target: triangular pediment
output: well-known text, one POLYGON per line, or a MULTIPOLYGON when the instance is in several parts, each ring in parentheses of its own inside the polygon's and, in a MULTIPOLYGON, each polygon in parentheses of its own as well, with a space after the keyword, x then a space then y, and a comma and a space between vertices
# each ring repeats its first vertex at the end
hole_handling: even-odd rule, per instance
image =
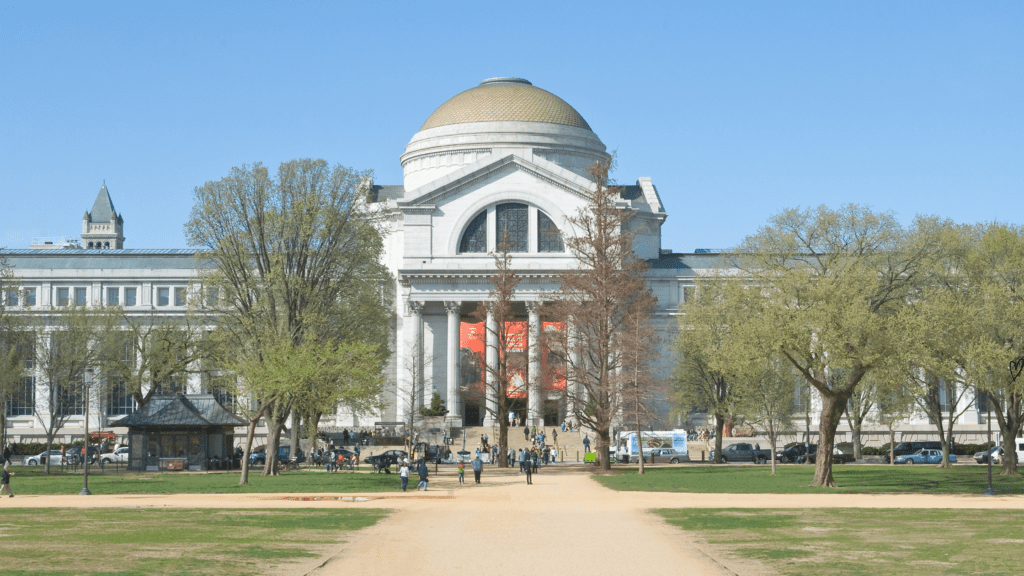
POLYGON ((400 209, 415 209, 419 207, 427 208, 443 203, 444 199, 476 185, 518 171, 530 174, 541 181, 582 198, 587 198, 587 191, 596 189, 593 182, 550 161, 538 157, 528 160, 514 154, 508 154, 499 158, 488 156, 407 193, 405 200, 397 203, 400 209))

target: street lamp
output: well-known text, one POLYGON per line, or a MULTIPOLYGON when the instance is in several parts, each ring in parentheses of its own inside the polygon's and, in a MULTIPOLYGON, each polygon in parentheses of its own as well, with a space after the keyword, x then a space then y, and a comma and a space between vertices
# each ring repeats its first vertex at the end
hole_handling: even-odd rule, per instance
POLYGON ((84 389, 85 441, 83 447, 83 457, 84 461, 83 476, 83 488, 78 495, 91 495, 88 485, 89 466, 89 393, 92 385, 93 371, 92 367, 86 367, 84 377, 84 389))
POLYGON ((989 451, 987 459, 988 486, 984 494, 990 496, 996 495, 992 482, 992 460, 995 450, 992 441, 991 414, 990 416, 991 407, 990 396, 986 392, 985 396, 986 404, 986 416, 989 451))

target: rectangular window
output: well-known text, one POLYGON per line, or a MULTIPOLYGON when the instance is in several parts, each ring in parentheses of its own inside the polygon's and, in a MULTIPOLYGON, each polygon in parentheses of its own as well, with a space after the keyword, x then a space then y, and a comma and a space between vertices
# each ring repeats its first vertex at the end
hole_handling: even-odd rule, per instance
POLYGON ((84 414, 84 400, 81 388, 80 386, 70 386, 66 387, 59 384, 53 386, 54 403, 57 416, 63 416, 80 415, 84 414))
POLYGON ((206 290, 206 307, 216 307, 218 303, 219 299, 219 289, 216 287, 208 287, 206 290))
POLYGON ((124 306, 136 306, 136 288, 124 288, 124 306))
POLYGON ((186 289, 183 287, 175 287, 174 290, 174 306, 186 306, 186 289))
POLYGON ((106 304, 110 306, 116 306, 120 304, 119 299, 119 288, 107 288, 107 300, 106 304))
POLYGON ((87 293, 86 288, 75 288, 75 304, 78 306, 86 306, 87 302, 87 293))
POLYGON ((58 288, 57 293, 57 306, 66 306, 69 304, 70 292, 70 288, 58 288))
POLYGON ((11 289, 7 291, 6 298, 6 306, 18 306, 18 294, 17 290, 11 289))
POLYGON ((109 400, 109 415, 128 415, 134 412, 135 406, 133 395, 129 393, 123 380, 119 385, 115 386, 111 389, 109 400))
POLYGON ((26 288, 24 291, 24 301, 25 306, 36 306, 36 288, 26 288))
POLYGON ((15 388, 14 392, 9 398, 6 404, 6 414, 9 416, 31 416, 34 411, 34 401, 35 383, 32 377, 23 378, 15 388))
POLYGON ((162 287, 157 289, 157 306, 165 306, 169 305, 170 288, 162 287))

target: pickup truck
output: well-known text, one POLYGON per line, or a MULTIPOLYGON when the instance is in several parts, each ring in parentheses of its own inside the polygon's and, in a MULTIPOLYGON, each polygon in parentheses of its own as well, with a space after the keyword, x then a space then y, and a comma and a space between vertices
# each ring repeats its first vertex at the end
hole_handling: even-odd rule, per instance
MULTIPOLYGON (((764 449, 755 450, 753 445, 746 443, 736 443, 723 448, 722 453, 722 462, 752 462, 760 464, 767 462, 770 458, 770 450, 764 449)), ((714 458, 714 452, 712 449, 711 455, 712 461, 714 458)))

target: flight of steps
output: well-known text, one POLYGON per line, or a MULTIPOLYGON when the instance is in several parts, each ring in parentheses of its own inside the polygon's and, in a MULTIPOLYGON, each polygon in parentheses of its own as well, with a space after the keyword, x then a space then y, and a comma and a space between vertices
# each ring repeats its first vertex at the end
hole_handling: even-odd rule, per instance
MULTIPOLYGON (((556 445, 559 452, 558 462, 574 462, 582 459, 584 454, 583 433, 579 432, 563 432, 558 428, 557 443, 552 433, 557 427, 547 426, 543 427, 546 437, 544 442, 548 445, 556 445)), ((463 435, 466 439, 466 450, 473 452, 480 446, 481 434, 487 434, 489 443, 496 444, 498 436, 498 427, 475 427, 453 428, 452 435, 454 442, 452 446, 453 451, 461 450, 463 435)), ((524 437, 522 426, 508 429, 508 446, 515 450, 532 447, 532 443, 524 437)), ((591 448, 594 449, 594 439, 591 435, 591 448)))

